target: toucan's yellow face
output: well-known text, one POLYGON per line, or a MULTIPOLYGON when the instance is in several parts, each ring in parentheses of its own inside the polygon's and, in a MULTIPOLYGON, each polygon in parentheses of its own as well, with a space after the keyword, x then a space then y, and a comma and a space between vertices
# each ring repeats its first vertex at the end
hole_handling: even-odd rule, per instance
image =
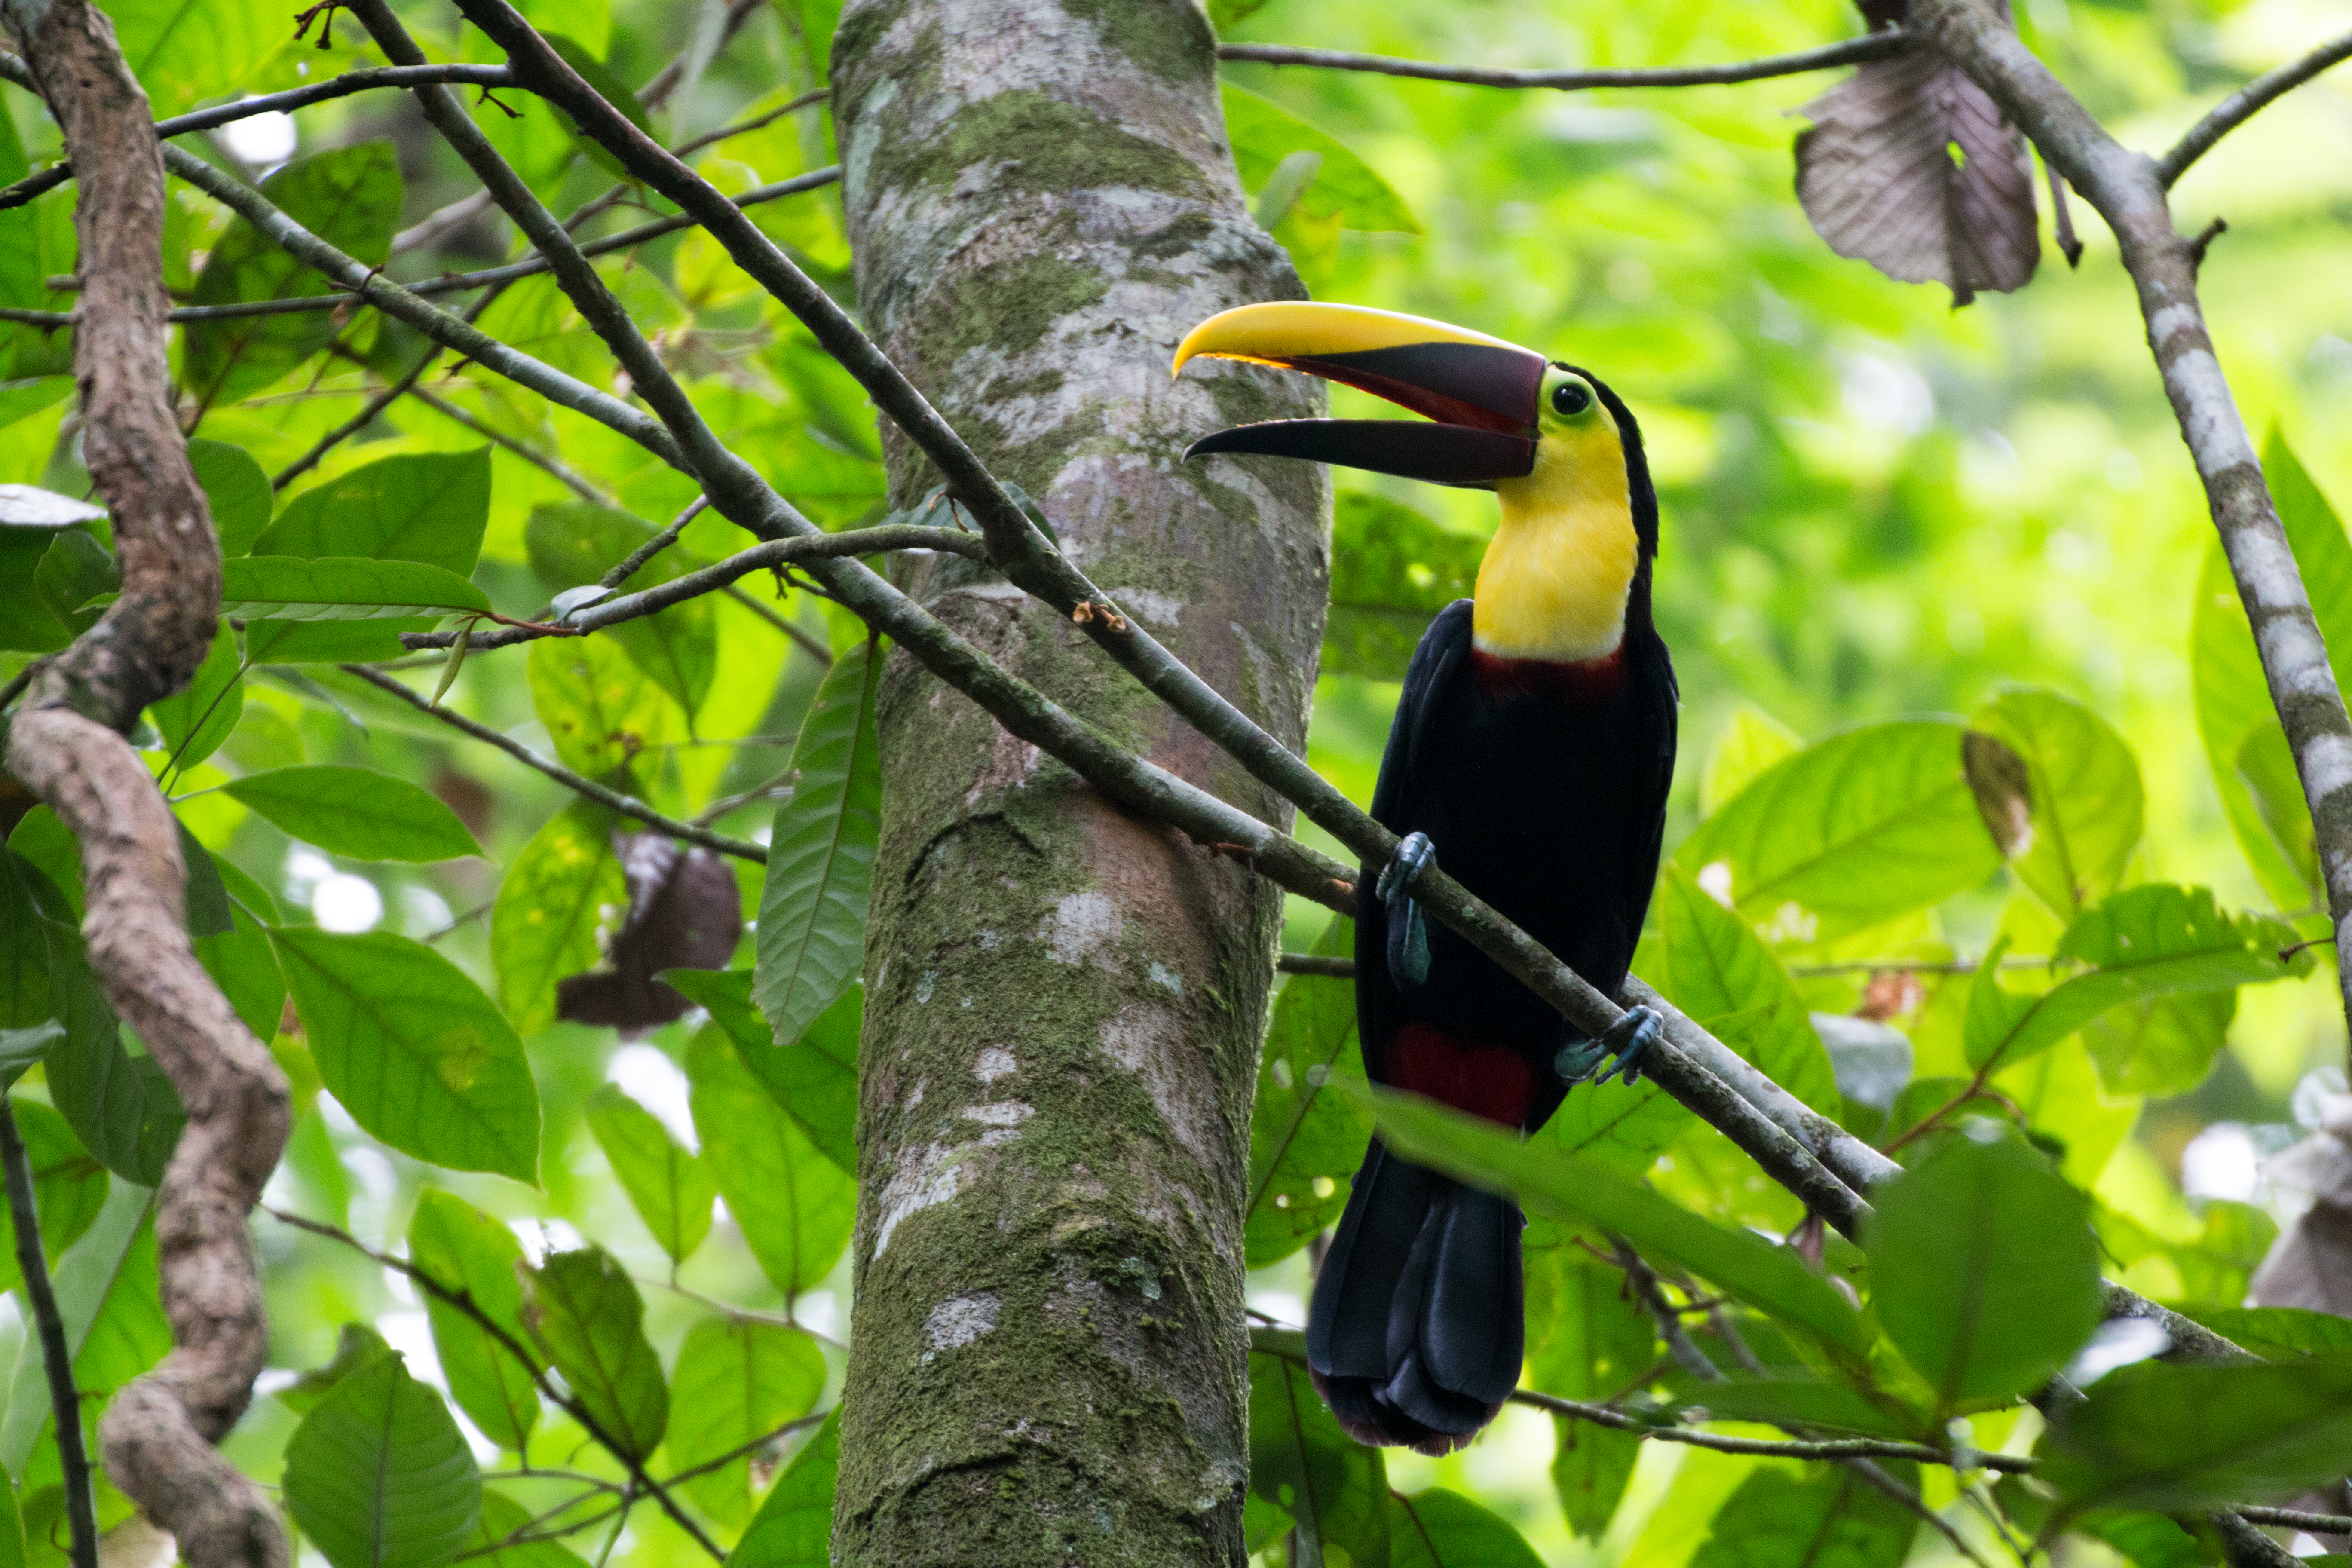
POLYGON ((1246 306, 1211 317, 1188 334, 1174 358, 1177 371, 1195 356, 1229 358, 1293 369, 1353 385, 1423 414, 1435 424, 1385 420, 1277 420, 1219 432, 1192 444, 1186 458, 1223 452, 1293 457, 1496 492, 1503 516, 1478 577, 1473 632, 1482 650, 1507 658, 1577 660, 1607 656, 1618 647, 1641 548, 1632 508, 1628 443, 1598 385, 1580 372, 1487 335, 1411 316, 1349 306, 1282 302, 1246 306))

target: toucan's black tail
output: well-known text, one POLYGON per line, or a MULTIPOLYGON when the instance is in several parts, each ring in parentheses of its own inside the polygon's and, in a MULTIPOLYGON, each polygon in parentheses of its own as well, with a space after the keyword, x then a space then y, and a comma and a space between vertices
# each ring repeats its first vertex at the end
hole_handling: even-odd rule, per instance
POLYGON ((1525 1350, 1520 1236, 1525 1221, 1516 1204, 1409 1163, 1372 1142, 1315 1287, 1307 1334, 1313 1378, 1344 1430, 1366 1444, 1405 1446, 1440 1455, 1461 1447, 1493 1418, 1519 1377, 1525 1350))

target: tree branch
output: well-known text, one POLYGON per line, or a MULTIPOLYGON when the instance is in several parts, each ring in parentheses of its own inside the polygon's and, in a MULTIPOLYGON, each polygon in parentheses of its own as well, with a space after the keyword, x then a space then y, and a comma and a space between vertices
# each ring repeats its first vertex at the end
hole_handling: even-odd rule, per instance
POLYGON ((419 710, 475 739, 495 746, 568 788, 614 811, 642 822, 665 834, 735 858, 764 864, 768 854, 763 848, 664 815, 645 803, 542 757, 512 738, 435 702, 394 678, 361 664, 343 664, 340 668, 411 704, 419 710))
POLYGON ((2278 98, 2352 56, 2352 33, 2313 49, 2303 58, 2262 75, 2228 96, 2157 161, 2157 175, 2168 191, 2184 173, 2221 138, 2278 98))
POLYGON ((161 247, 166 196, 151 110, 104 15, 82 0, 0 3, 70 151, 85 313, 73 344, 86 463, 111 516, 123 589, 98 624, 42 668, 9 727, 7 769, 52 808, 79 842, 87 894, 82 933, 108 1000, 168 1073, 190 1115, 163 1173, 155 1222, 162 1297, 175 1346, 158 1368, 117 1393, 99 1428, 110 1476, 169 1532, 190 1568, 284 1568, 289 1548, 272 1501, 213 1447, 245 1411, 268 1351, 264 1300, 247 1215, 282 1151, 289 1122, 286 1079, 197 962, 182 918, 186 876, 175 819, 123 735, 148 704, 184 685, 214 642, 220 581, 218 543, 171 405, 161 247))
POLYGON ((45 1258, 33 1175, 27 1152, 8 1100, 0 1094, 0 1162, 5 1162, 6 1192, 20 1275, 37 1336, 50 1394, 70 1536, 70 1560, 74 1568, 99 1568, 98 1534, 89 1466, 81 1426, 80 1398, 75 1384, 71 1353, 45 1258))
POLYGON ((1309 67, 1480 86, 1569 91, 1610 88, 1663 88, 1732 84, 1822 70, 1890 58, 1910 47, 1914 40, 1905 32, 1886 30, 1802 51, 1725 65, 1621 69, 1523 69, 1444 65, 1389 57, 1277 45, 1238 43, 1220 44, 1216 52, 1222 61, 1309 67))
POLYGON ((2124 148, 2098 124, 1984 0, 1916 0, 1908 16, 1913 28, 1990 95, 2112 227, 2136 287, 2151 348, 2187 447, 2197 467, 2311 811, 2338 955, 2339 989, 2352 1016, 2352 728, 2300 572, 2202 316, 2191 246, 2173 226, 2161 170, 2155 161, 2124 148))

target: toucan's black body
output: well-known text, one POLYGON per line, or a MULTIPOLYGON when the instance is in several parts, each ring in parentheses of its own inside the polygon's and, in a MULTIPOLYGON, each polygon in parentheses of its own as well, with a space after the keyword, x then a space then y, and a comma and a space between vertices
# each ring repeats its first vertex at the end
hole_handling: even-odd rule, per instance
MULTIPOLYGON (((1427 834, 1442 867, 1609 994, 1627 975, 1655 877, 1676 742, 1676 686, 1669 657, 1650 619, 1649 559, 1655 550, 1656 506, 1635 436, 1626 441, 1642 559, 1628 601, 1624 639, 1615 657, 1572 665, 1491 658, 1472 647, 1471 601, 1455 602, 1433 621, 1412 660, 1378 779, 1371 815, 1393 832, 1427 834)), ((1445 1450, 1481 1428, 1518 1380, 1524 1339, 1517 1206, 1398 1160, 1374 1141, 1317 1283, 1309 1329, 1309 1358, 1336 1415, 1362 1438, 1445 1450)), ((1381 868, 1368 865, 1360 877, 1356 946, 1359 1033, 1368 1077, 1530 1131, 1549 1120, 1568 1089, 1553 1067, 1561 1047, 1582 1039, 1551 1007, 1447 928, 1429 922, 1427 979, 1408 987, 1391 972, 1391 912, 1371 892, 1381 868)), ((1635 427, 1616 405, 1621 430, 1635 427)))

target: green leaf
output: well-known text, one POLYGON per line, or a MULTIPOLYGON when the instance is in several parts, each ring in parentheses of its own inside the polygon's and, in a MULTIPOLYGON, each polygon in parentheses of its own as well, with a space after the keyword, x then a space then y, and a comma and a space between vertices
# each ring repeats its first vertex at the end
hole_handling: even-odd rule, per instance
POLYGON ((1699 803, 1701 816, 1712 816, 1769 769, 1803 749, 1804 742, 1797 732, 1751 701, 1736 706, 1708 752, 1700 776, 1699 803))
POLYGON ((258 462, 245 448, 220 441, 194 437, 187 441, 188 455, 198 482, 205 491, 224 558, 247 554, 269 525, 275 504, 275 495, 258 462))
POLYGON ((430 1568, 447 1563, 478 1530, 482 1490, 479 1468, 438 1393, 411 1378, 398 1354, 387 1354, 343 1380, 305 1417, 288 1446, 283 1484, 288 1508, 307 1539, 337 1568, 430 1568))
POLYGON ((484 1490, 477 1538, 460 1555, 459 1561, 487 1568, 586 1568, 584 1561, 558 1540, 548 1539, 539 1531, 535 1511, 499 1492, 484 1490))
POLYGON ((1880 923, 1981 883, 2000 863, 1999 852, 1985 829, 1963 771, 1960 724, 1944 720, 1904 720, 1867 725, 1832 737, 1769 769, 1696 830, 1676 853, 1674 860, 1712 889, 1708 868, 1721 863, 1739 911, 1774 942, 1825 940, 1880 923))
MULTIPOLYGON (((80 1238, 62 1255, 52 1275, 52 1286, 69 1352, 79 1360, 117 1286, 135 1271, 135 1258, 142 1236, 148 1237, 152 1260, 152 1233, 146 1225, 152 1191, 125 1182, 113 1186, 100 1212, 80 1238)), ((50 1426, 51 1408, 38 1335, 26 1335, 19 1344, 5 1415, 0 1415, 0 1466, 12 1475, 23 1475, 37 1442, 50 1426)))
POLYGON ((1692 1391, 1690 1403, 1712 1419, 1760 1422, 1794 1429, 1810 1427, 1853 1435, 1915 1440, 1922 1436, 1920 1421, 1900 1419, 1894 1409, 1852 1388, 1834 1384, 1792 1379, 1748 1377, 1707 1384, 1692 1391))
POLYGON ((1453 1491, 1433 1488, 1409 1496, 1391 1493, 1388 1527, 1391 1568, 1543 1568, 1542 1561, 1507 1521, 1469 1499, 1453 1491))
POLYGON ((43 1066, 50 1098, 85 1148, 112 1172, 142 1185, 157 1184, 187 1117, 170 1078, 150 1055, 132 1056, 124 1047, 116 1019, 89 967, 82 941, 76 928, 44 919, 51 960, 53 1010, 66 1026, 65 1038, 51 1047, 43 1066))
MULTIPOLYGON (((294 222, 371 267, 385 262, 404 197, 397 157, 389 140, 356 142, 292 162, 260 182, 259 190, 294 222)), ((256 316, 193 323, 185 329, 181 377, 190 395, 204 405, 232 400, 272 384, 329 344, 338 329, 332 312, 323 311, 256 316)), ((190 298, 197 306, 328 294, 327 279, 239 217, 213 247, 190 298)), ((229 82, 217 80, 205 84, 207 93, 227 90, 229 82)))
POLYGON ((739 1543, 727 1558, 726 1568, 828 1568, 831 1562, 831 1532, 839 1457, 839 1407, 835 1408, 812 1439, 783 1469, 739 1543))
POLYGON ((693 1117, 705 1159, 754 1258, 788 1300, 823 1282, 846 1247, 855 1219, 856 1191, 853 1177, 824 1154, 745 1067, 721 1029, 705 1027, 689 1045, 687 1065, 693 1117))
POLYGON ((467 578, 476 568, 488 520, 491 490, 489 447, 482 447, 458 452, 412 453, 385 458, 342 474, 296 496, 253 547, 263 556, 310 558, 354 558, 421 563, 467 578))
POLYGON ((2151 882, 2112 895, 2078 916, 2057 945, 2054 958, 2095 965, 2039 994, 2012 994, 1999 983, 1999 964, 1990 959, 1979 970, 1969 995, 1963 1042, 1971 1067, 2014 1067, 2116 1005, 2178 994, 2219 991, 2284 978, 2309 960, 2282 961, 2279 952, 2297 940, 2292 927, 2276 919, 2252 914, 2234 918, 2219 910, 2210 890, 2151 882))
POLYGON ((184 892, 184 917, 191 937, 200 938, 224 935, 232 930, 232 907, 216 861, 184 823, 174 822, 186 873, 184 892))
POLYGON ((814 1021, 795 1045, 779 1047, 751 998, 752 974, 748 971, 669 970, 661 976, 708 1010, 732 1044, 741 1062, 807 1135, 814 1145, 845 1173, 856 1173, 857 1055, 862 1019, 863 985, 855 984, 814 1021))
POLYGON ((707 1167, 697 1156, 678 1145, 659 1120, 614 1085, 607 1083, 591 1096, 584 1108, 587 1122, 640 1218, 672 1261, 680 1263, 699 1246, 709 1231, 717 1186, 707 1167))
POLYGON ((1534 1142, 1521 1143, 1513 1133, 1427 1100, 1375 1088, 1371 1095, 1382 1134, 1397 1152, 1414 1162, 1435 1166, 1483 1187, 1514 1194, 1532 1209, 1572 1222, 1587 1222, 1633 1244, 1645 1257, 1701 1274, 1740 1300, 1811 1331, 1831 1343, 1861 1354, 1869 1342, 1858 1313, 1795 1253, 1747 1231, 1718 1227, 1599 1161, 1534 1142))
POLYGON ((1263 188, 1283 160, 1297 152, 1317 153, 1322 162, 1314 182, 1297 197, 1295 210, 1306 217, 1331 221, 1349 229, 1421 234, 1423 226, 1388 183, 1340 142, 1264 98, 1226 82, 1221 86, 1227 131, 1239 175, 1247 190, 1263 188))
POLYGON ((1659 939, 1656 972, 1650 978, 1663 994, 1811 1108, 1833 1115, 1843 1107, 1832 1062, 1794 983, 1780 961, 1738 912, 1717 902, 1679 865, 1663 867, 1653 904, 1659 939))
POLYGON ((2237 1010, 2238 994, 2232 990, 2173 994, 2125 1005, 2097 1017, 2083 1027, 2083 1036, 2103 1084, 2115 1094, 2160 1097, 2187 1092, 2203 1082, 2227 1040, 2227 1032, 2237 1010))
POLYGON ((2121 736, 2095 712, 2053 690, 2031 687, 2005 689, 1970 714, 1969 727, 2004 742, 2025 763, 2031 788, 2031 846, 2011 859, 2016 875, 2052 910, 2067 920, 2084 905, 2115 891, 2143 831, 2144 797, 2137 759, 2121 736))
POLYGON ((649 1458, 660 1443, 669 1418, 669 1398, 659 1363, 642 1329, 643 1306, 635 1284, 617 1262, 600 1247, 552 1254, 530 1277, 524 1319, 590 1420, 623 1453, 640 1461, 649 1458))
MULTIPOLYGON (((639 130, 652 134, 649 121, 635 92, 587 48, 559 31, 542 34, 554 50, 593 89, 639 130)), ((556 119, 572 137, 578 150, 608 174, 622 180, 632 177, 618 157, 599 142, 581 132, 572 118, 559 108, 553 110, 556 119)))
POLYGON ((266 771, 228 781, 223 790, 291 836, 332 854, 370 860, 435 861, 483 853, 478 844, 450 807, 415 784, 373 769, 331 764, 310 764, 266 771))
MULTIPOLYGON (((2112 1547, 2137 1568, 2205 1568, 2218 1560, 2176 1521, 2158 1513, 2098 1513, 2077 1521, 2078 1529, 2112 1547)), ((2322 1560, 2297 1559, 2308 1568, 2317 1568, 2322 1560)))
MULTIPOLYGON (((40 594, 19 591, 0 595, 0 649, 45 654, 60 650, 71 641, 75 632, 51 611, 40 594)), ((53 541, 46 531, 0 529, 0 578, 14 584, 30 584, 53 541)))
MULTIPOLYGON (((87 1231, 104 1207, 110 1185, 106 1170, 79 1147, 65 1120, 49 1107, 21 1097, 11 1101, 34 1180, 37 1212, 45 1256, 52 1264, 87 1231)), ((14 1289, 22 1282, 15 1248, 13 1217, 0 1205, 0 1289, 14 1289)))
POLYGON ((264 1042, 275 1037, 282 1016, 287 987, 263 922, 244 908, 231 906, 232 930, 195 939, 193 944, 199 961, 220 986, 247 1027, 264 1042))
MULTIPOLYGON (((1760 1467, 1744 1480, 1713 1520, 1708 1537, 1691 1559, 1691 1568, 1901 1568, 1919 1524, 1918 1516, 1851 1469, 1822 1468, 1808 1473, 1778 1464, 1760 1467)), ((1916 1491, 1916 1466, 1901 1461, 1878 1461, 1907 1490, 1916 1491)))
MULTIPOLYGON (((533 571, 551 594, 599 581, 604 574, 661 531, 627 511, 583 503, 541 506, 532 512, 524 533, 533 571)), ((709 600, 700 598, 613 626, 605 634, 616 639, 637 667, 688 713, 699 710, 717 668, 717 621, 709 600)), ((703 563, 674 544, 646 562, 615 592, 636 592, 667 583, 703 563)))
POLYGON ((1320 1563, 1328 1547, 1339 1547, 1358 1568, 1383 1568, 1391 1560, 1388 1489, 1381 1449, 1357 1445, 1341 1432, 1310 1383, 1301 1336, 1282 1336, 1297 1342, 1296 1357, 1254 1349, 1249 1356, 1250 1489, 1290 1514, 1300 1537, 1301 1561, 1320 1563))
POLYGON ((704 1510, 725 1524, 740 1525, 751 1514, 751 1454, 742 1450, 810 1411, 824 1390, 826 1373, 824 1356, 809 1335, 777 1324, 730 1318, 710 1318, 695 1325, 679 1351, 675 1377, 676 1410, 668 1435, 668 1456, 675 1469, 694 1469, 733 1453, 737 1457, 685 1482, 688 1491, 704 1510))
POLYGON ((17 1487, 5 1473, 0 1473, 0 1568, 26 1568, 26 1534, 16 1498, 17 1487))
POLYGON ((113 0, 107 7, 126 61, 139 77, 158 119, 178 114, 201 101, 235 91, 290 39, 283 8, 261 0, 113 0))
MULTIPOLYGON (((1249 1198, 1245 1215, 1244 1249, 1247 1268, 1261 1268, 1291 1255, 1336 1221, 1347 1200, 1349 1180, 1361 1163, 1372 1126, 1359 1100, 1325 1089, 1331 1079, 1364 1081, 1356 1045, 1355 1001, 1352 983, 1317 976, 1289 976, 1275 1002, 1261 1060, 1252 1121, 1249 1198)), ((1352 948, 1352 922, 1335 916, 1314 948, 1318 953, 1334 953, 1352 948)))
POLYGON ((1949 1409, 1979 1400, 2003 1400, 2038 1387, 2085 1340, 2102 1318, 2097 1246, 2087 1223, 2087 1200, 2056 1175, 2041 1153, 2003 1135, 1982 1141, 1972 1133, 1940 1139, 1918 1163, 1873 1193, 1875 1214, 1864 1239, 1870 1261, 1874 1307, 1888 1337, 1949 1409))
POLYGON ((527 665, 533 702, 556 747, 559 760, 575 770, 600 779, 625 766, 641 752, 681 736, 685 729, 681 709, 615 643, 604 637, 540 639, 530 647, 527 665))
POLYGON ((1472 593, 1486 542, 1445 529, 1402 503, 1364 492, 1349 491, 1334 498, 1330 602, 1321 658, 1321 673, 1402 681, 1413 650, 1433 616, 1450 603, 1472 593))
MULTIPOLYGON (((1624 1274, 1564 1245, 1530 1252, 1527 1272, 1528 1321, 1533 1332, 1527 1371, 1532 1387, 1562 1397, 1598 1404, 1612 1400, 1652 1365, 1656 1335, 1651 1314, 1624 1287, 1624 1274)), ((1554 1416, 1555 1448, 1550 1475, 1572 1534, 1595 1539, 1606 1529, 1631 1479, 1642 1439, 1636 1434, 1554 1416)))
POLYGON ((121 578, 112 556, 88 531, 70 528, 55 535, 35 568, 32 587, 56 617, 79 632, 85 630, 97 620, 97 611, 84 611, 83 605, 120 589, 121 578))
POLYGON ((491 956, 506 1012, 520 1033, 535 1033, 555 1020, 557 982, 564 976, 595 968, 603 959, 599 930, 607 911, 625 910, 629 898, 625 874, 612 846, 614 814, 593 801, 575 800, 541 827, 508 866, 492 915, 491 956))
POLYGON ((493 1172, 536 1184, 540 1127, 540 1100, 520 1040, 489 999, 463 972, 424 944, 391 932, 341 934, 308 928, 277 928, 270 931, 323 1083, 362 1128, 401 1152, 454 1169, 493 1172))
POLYGON ((254 556, 224 561, 222 616, 247 619, 352 620, 410 617, 424 613, 489 610, 488 598, 468 580, 438 567, 412 563, 341 558, 304 559, 289 556, 254 556))
POLYGON ((41 874, 12 849, 0 848, 0 1028, 21 1029, 39 1026, 54 1017, 49 942, 34 898, 32 880, 41 874))
POLYGON ((540 1398, 531 1373, 545 1368, 523 1323, 521 1275, 525 1257, 512 1232, 503 1224, 446 1192, 428 1187, 420 1192, 408 1236, 411 1264, 442 1285, 466 1296, 482 1315, 503 1329, 512 1344, 533 1357, 527 1362, 465 1310, 428 1291, 422 1291, 437 1354, 454 1399, 484 1434, 510 1452, 523 1452, 540 1415, 540 1398))
POLYGON ((758 923, 755 994, 778 1042, 789 1047, 841 993, 861 969, 872 868, 878 834, 880 780, 874 703, 884 661, 872 642, 835 660, 803 721, 793 755, 793 795, 778 809, 772 835, 758 923))
POLYGON ((357 1322, 346 1322, 339 1328, 336 1352, 326 1365, 305 1370, 291 1385, 278 1391, 278 1402, 298 1415, 307 1414, 323 1401, 335 1386, 351 1375, 373 1364, 379 1358, 393 1353, 387 1342, 373 1326, 357 1322))
POLYGON ((2290 1361, 2310 1355, 2352 1356, 2352 1320, 2327 1312, 2295 1308, 2264 1307, 2261 1308, 2199 1308, 2189 1315, 2242 1347, 2271 1360, 2290 1361))
POLYGON ((2177 1366, 2148 1360, 2101 1378, 2050 1436, 2042 1477, 2059 1489, 2063 1512, 2096 1508, 2143 1509, 2171 1512, 2245 1498, 2274 1496, 2341 1477, 2352 1441, 2352 1357, 2326 1355, 2259 1365, 2177 1366))
POLYGON ((224 615, 209 651, 187 688, 151 705, 147 711, 183 773, 211 755, 233 732, 243 711, 243 669, 235 633, 224 615))
POLYGON ((2318 879, 2316 834, 2290 745, 2283 730, 2274 725, 2257 725, 2248 731, 2235 760, 2235 773, 2278 855, 2315 887, 2318 879))

